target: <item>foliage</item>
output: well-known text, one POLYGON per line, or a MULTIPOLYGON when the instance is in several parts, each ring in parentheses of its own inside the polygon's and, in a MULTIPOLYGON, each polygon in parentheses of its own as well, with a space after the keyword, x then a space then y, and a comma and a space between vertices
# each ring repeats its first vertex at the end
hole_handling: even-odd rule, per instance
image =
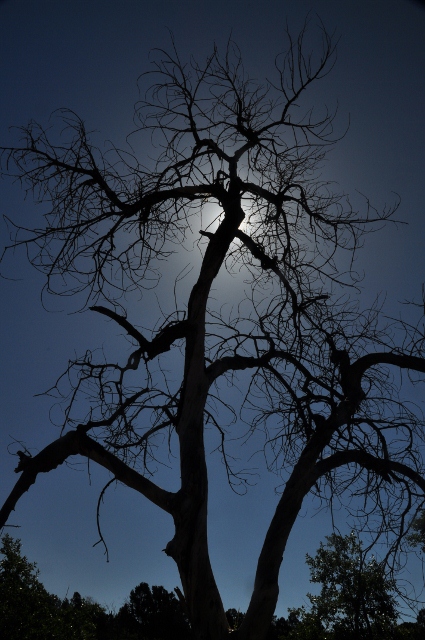
POLYGON ((411 513, 415 513, 425 494, 423 447, 425 419, 391 371, 410 371, 406 383, 423 381, 425 372, 425 337, 422 325, 383 322, 378 303, 363 312, 354 298, 358 279, 352 265, 365 234, 391 218, 397 204, 378 213, 366 198, 362 213, 321 174, 325 158, 336 141, 334 112, 316 101, 312 88, 332 70, 337 50, 330 34, 319 24, 319 46, 310 51, 308 20, 296 39, 287 33, 287 50, 275 60, 274 79, 260 82, 246 74, 239 49, 231 41, 222 55, 216 47, 205 61, 182 61, 175 47, 154 52, 151 72, 142 78, 152 83, 136 108, 133 147, 100 151, 82 120, 69 110, 55 113, 56 129, 31 122, 20 130, 21 140, 14 147, 2 149, 3 169, 48 208, 41 223, 31 230, 12 224, 11 248, 24 247, 32 264, 46 275, 48 293, 82 296, 82 304, 116 324, 129 337, 117 358, 88 350, 74 360, 50 392, 63 402, 62 435, 33 457, 20 450, 17 471, 22 472, 0 511, 0 526, 5 523, 20 497, 31 487, 39 473, 52 471, 76 454, 109 470, 111 478, 142 494, 171 517, 176 529, 164 552, 177 563, 189 618, 196 638, 219 640, 229 635, 229 625, 210 562, 208 543, 208 471, 205 438, 211 438, 233 489, 244 492, 251 478, 235 447, 252 437, 255 449, 264 448, 267 467, 278 474, 282 489, 259 556, 250 604, 236 634, 239 640, 263 640, 270 629, 279 593, 279 572, 287 542, 307 494, 331 506, 340 501, 359 525, 385 537, 393 552, 398 552, 411 513), (179 490, 162 488, 153 470, 178 459, 179 490), (228 399, 227 385, 235 392, 241 387, 242 410, 228 399), (220 276, 236 283, 229 297, 224 286, 213 292, 220 276))
POLYGON ((425 553, 425 510, 422 510, 416 518, 412 521, 411 526, 411 532, 408 537, 409 543, 414 547, 420 547, 422 552, 425 553))
POLYGON ((422 630, 419 625, 411 622, 402 622, 397 628, 394 637, 397 640, 423 640, 424 636, 423 628, 422 630))
POLYGON ((75 593, 72 599, 61 601, 58 597, 48 593, 38 578, 39 572, 35 563, 30 563, 25 556, 21 556, 21 543, 7 534, 2 537, 1 551, 3 558, 0 562, 0 637, 4 640, 101 640, 107 640, 105 636, 98 635, 104 619, 108 617, 103 608, 89 599, 81 598, 80 594, 75 593))
POLYGON ((153 640, 160 638, 172 638, 176 640, 186 640, 191 638, 190 625, 180 602, 173 593, 168 591, 161 586, 150 586, 142 581, 130 594, 128 600, 118 612, 115 625, 121 630, 125 630, 140 639, 153 640))
POLYGON ((160 586, 149 587, 146 583, 142 583, 132 590, 127 601, 116 615, 106 612, 104 608, 90 598, 84 598, 76 591, 71 598, 62 600, 48 592, 39 580, 39 572, 35 563, 31 563, 21 553, 21 542, 6 534, 2 539, 1 551, 3 558, 0 562, 0 637, 4 640, 137 640, 189 640, 191 636, 190 626, 180 603, 174 595, 160 586))
POLYGON ((69 600, 65 598, 61 604, 61 615, 64 631, 62 632, 64 640, 71 639, 86 640, 115 640, 111 628, 113 621, 113 616, 107 613, 103 607, 89 597, 84 599, 78 592, 74 592, 73 597, 69 600))
POLYGON ((417 619, 417 623, 420 628, 425 632, 425 608, 422 608, 418 613, 417 619))
MULTIPOLYGON (((291 627, 292 620, 287 621, 285 618, 273 616, 270 626, 267 633, 266 640, 279 640, 291 627)), ((230 630, 233 632, 240 628, 246 614, 237 609, 231 608, 226 611, 226 615, 229 625, 230 630)))
POLYGON ((294 637, 318 637, 338 639, 383 639, 393 637, 398 615, 395 593, 396 585, 395 580, 386 575, 385 566, 377 562, 376 557, 367 558, 357 534, 353 532, 347 536, 333 534, 326 538, 326 544, 321 543, 316 555, 312 557, 307 554, 307 563, 310 569, 311 582, 321 584, 321 590, 319 595, 308 594, 311 604, 311 610, 307 613, 303 608, 297 611, 300 622, 294 637))
MULTIPOLYGON (((0 630, 2 640, 37 640, 42 638, 64 640, 191 640, 193 636, 181 601, 161 586, 150 586, 143 582, 133 589, 125 603, 116 614, 109 613, 89 597, 84 598, 76 591, 71 598, 62 600, 47 592, 39 580, 36 565, 21 555, 21 542, 6 535, 2 538, 3 559, 0 564, 0 630)), ((289 610, 288 618, 273 618, 265 640, 349 640, 353 638, 381 640, 423 640, 425 625, 425 608, 419 612, 416 623, 404 622, 394 627, 395 604, 391 595, 392 581, 387 578, 373 559, 364 563, 364 553, 357 538, 353 534, 344 538, 334 535, 327 538, 327 545, 321 545, 315 558, 306 557, 312 573, 312 582, 322 582, 322 590, 319 596, 309 596, 313 606, 309 612, 304 607, 289 610), (357 636, 353 629, 356 589, 361 591, 361 600, 367 600, 366 612, 369 617, 371 636, 361 624, 357 636), (355 566, 363 562, 360 579, 355 566), (342 566, 338 566, 337 553, 342 553, 342 566), (377 606, 372 612, 371 602, 377 606), (384 616, 387 624, 381 624, 384 616)), ((230 629, 235 632, 245 619, 245 613, 230 608, 226 613, 230 629)))
POLYGON ((226 617, 228 621, 229 627, 232 631, 237 630, 240 626, 245 616, 246 615, 242 612, 233 608, 226 610, 226 617))
POLYGON ((59 610, 59 601, 48 593, 38 579, 38 571, 35 564, 29 563, 26 557, 21 557, 21 545, 19 541, 6 534, 2 539, 2 546, 0 550, 4 557, 0 562, 0 636, 6 640, 19 640, 26 639, 31 640, 60 638, 61 628, 59 610))

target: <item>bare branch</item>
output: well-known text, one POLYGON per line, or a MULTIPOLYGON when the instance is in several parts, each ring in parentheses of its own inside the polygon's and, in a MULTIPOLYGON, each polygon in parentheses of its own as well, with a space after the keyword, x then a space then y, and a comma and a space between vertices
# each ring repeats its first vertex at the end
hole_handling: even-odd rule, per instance
POLYGON ((365 234, 391 219, 398 203, 378 212, 366 198, 360 212, 320 174, 327 152, 338 139, 334 110, 308 102, 311 86, 333 69, 336 43, 319 22, 322 46, 315 54, 308 49, 308 20, 296 39, 288 35, 287 52, 276 58, 274 79, 259 82, 244 71, 240 51, 231 40, 222 56, 216 46, 204 62, 182 60, 173 41, 170 52, 157 49, 152 56, 151 86, 136 106, 137 144, 100 151, 81 119, 68 110, 56 113, 52 127, 44 128, 33 122, 21 129, 22 140, 13 148, 2 149, 3 169, 48 208, 43 221, 32 230, 10 223, 12 249, 23 245, 32 264, 47 276, 47 293, 83 296, 82 305, 114 321, 129 337, 120 356, 92 349, 73 359, 48 393, 60 402, 62 436, 33 457, 21 451, 17 471, 23 472, 0 512, 1 526, 40 472, 49 472, 75 454, 92 460, 112 473, 112 479, 136 490, 173 517, 176 532, 164 551, 177 562, 191 625, 197 638, 225 638, 229 628, 208 556, 208 468, 205 449, 205 429, 212 424, 229 484, 244 473, 233 470, 242 421, 256 449, 264 448, 265 465, 283 479, 283 490, 260 554, 252 599, 237 640, 264 640, 277 603, 279 570, 288 538, 308 492, 325 505, 343 499, 347 512, 362 498, 356 521, 375 527, 374 538, 387 534, 391 551, 398 552, 411 512, 423 504, 425 485, 422 475, 425 418, 406 392, 406 384, 425 380, 425 340, 423 327, 383 319, 379 302, 362 312, 355 298, 359 278, 352 264, 365 234), (176 493, 165 491, 148 478, 158 464, 169 464, 178 459, 180 486, 176 493), (225 270, 235 280, 231 295, 213 287, 225 270), (241 391, 241 409, 222 391, 222 382, 241 391), (126 317, 125 303, 133 308, 147 329, 141 331, 126 317), (391 371, 409 370, 401 381, 391 371), (340 261, 343 250, 348 258, 342 270, 340 261))
POLYGON ((315 481, 331 471, 344 465, 356 464, 365 469, 372 471, 378 475, 382 476, 387 482, 398 481, 398 478, 394 474, 403 476, 411 481, 425 494, 425 478, 417 471, 406 464, 390 459, 377 458, 364 450, 346 450, 337 452, 326 458, 317 462, 314 469, 315 481))
POLYGON ((10 514, 15 508, 17 501, 34 483, 39 473, 46 473, 53 470, 63 463, 70 457, 77 454, 82 455, 96 462, 114 474, 115 479, 136 490, 165 511, 172 514, 173 493, 163 490, 150 480, 144 477, 132 468, 128 467, 125 463, 79 430, 69 432, 57 440, 46 446, 40 453, 33 457, 29 456, 22 456, 15 472, 23 472, 0 511, 0 527, 4 526, 10 514))

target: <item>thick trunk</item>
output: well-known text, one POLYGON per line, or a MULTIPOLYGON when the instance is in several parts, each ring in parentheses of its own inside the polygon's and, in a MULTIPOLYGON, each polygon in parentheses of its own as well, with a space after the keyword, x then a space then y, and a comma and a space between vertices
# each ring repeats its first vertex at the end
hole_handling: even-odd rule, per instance
MULTIPOLYGON (((197 380, 193 379, 186 396, 185 404, 177 431, 180 439, 181 473, 182 482, 181 488, 176 497, 173 515, 176 529, 174 538, 167 546, 166 551, 175 561, 179 570, 189 616, 196 640, 220 640, 226 637, 228 632, 228 625, 220 595, 214 577, 210 563, 208 545, 207 524, 208 481, 203 435, 203 412, 208 391, 205 373, 198 373, 197 380)), ((191 377, 192 371, 187 376, 191 377)))
POLYGON ((180 439, 180 447, 182 486, 175 499, 173 514, 176 529, 174 537, 167 546, 166 553, 172 557, 178 566, 189 616, 196 640, 220 640, 226 637, 228 630, 228 625, 220 595, 214 577, 210 563, 208 546, 207 523, 208 480, 203 437, 203 411, 208 389, 204 374, 199 374, 190 387, 177 431, 180 439))
POLYGON ((181 496, 180 514, 176 520, 176 532, 174 538, 167 546, 166 551, 175 561, 178 567, 193 632, 196 640, 222 640, 228 636, 228 625, 223 605, 210 564, 207 534, 207 505, 205 501, 197 507, 190 498, 181 496))
POLYGON ((180 444, 181 476, 181 488, 175 498, 172 511, 176 530, 174 538, 167 544, 166 553, 175 560, 180 574, 189 617, 196 640, 220 640, 228 636, 228 625, 223 605, 214 577, 209 559, 207 525, 208 493, 208 478, 205 456, 203 418, 205 404, 208 392, 208 383, 205 373, 203 359, 197 357, 196 350, 201 348, 195 339, 192 344, 188 341, 194 356, 186 374, 186 384, 185 395, 177 430, 180 444), (203 364, 197 367, 193 365, 197 359, 203 364))
POLYGON ((208 547, 207 525, 208 480, 204 446, 204 413, 209 387, 209 382, 205 368, 205 322, 207 302, 212 282, 218 273, 239 225, 245 216, 240 205, 239 189, 235 186, 236 198, 230 203, 224 219, 212 236, 205 253, 198 280, 192 289, 188 305, 184 377, 178 411, 176 431, 179 438, 180 452, 181 488, 175 499, 172 511, 176 529, 175 535, 165 550, 177 562, 189 615, 196 640, 223 640, 228 634, 228 625, 223 606, 210 563, 208 547))
POLYGON ((274 614, 279 594, 278 579, 280 569, 286 544, 295 521, 301 508, 303 500, 308 490, 297 482, 293 475, 280 499, 274 516, 268 530, 258 562, 253 592, 247 613, 237 636, 238 640, 263 640, 266 636, 274 614))
POLYGON ((316 433, 307 445, 294 468, 278 504, 273 518, 268 529, 258 562, 253 592, 247 612, 238 634, 238 640, 263 640, 267 635, 277 603, 279 591, 278 580, 280 568, 288 539, 296 519, 301 509, 302 503, 317 478, 314 472, 316 462, 319 454, 329 441, 334 427, 334 420, 328 420, 326 427, 316 433))

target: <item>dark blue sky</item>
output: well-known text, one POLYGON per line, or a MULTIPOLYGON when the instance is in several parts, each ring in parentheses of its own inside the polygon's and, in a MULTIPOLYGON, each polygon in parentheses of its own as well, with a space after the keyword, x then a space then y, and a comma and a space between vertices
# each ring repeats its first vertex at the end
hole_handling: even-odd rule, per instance
MULTIPOLYGON (((425 9, 421 3, 404 0, 275 0, 163 1, 113 0, 7 0, 0 3, 0 144, 6 145, 16 139, 7 126, 25 124, 32 118, 46 124, 52 111, 63 106, 75 110, 102 139, 112 139, 119 147, 132 127, 133 107, 138 97, 137 77, 149 67, 149 50, 169 46, 171 29, 182 56, 206 56, 214 42, 223 47, 230 35, 240 46, 247 70, 258 79, 270 75, 275 55, 282 50, 286 19, 295 34, 309 11, 340 37, 337 66, 317 89, 317 100, 338 106, 341 132, 351 118, 349 131, 334 151, 325 173, 361 203, 356 190, 367 195, 378 208, 394 201, 394 191, 402 197, 398 217, 409 226, 391 227, 371 236, 356 265, 365 273, 363 301, 370 302, 377 293, 386 292, 388 310, 398 314, 398 301, 421 297, 421 285, 425 280, 425 208, 423 199, 425 132, 425 9)), ((175 564, 161 551, 173 533, 170 520, 141 497, 120 486, 108 494, 103 510, 103 527, 112 560, 106 565, 100 547, 91 548, 96 539, 95 508, 99 492, 108 475, 92 469, 91 482, 85 465, 71 469, 65 467, 37 480, 36 486, 22 499, 12 520, 28 557, 37 560, 46 587, 64 597, 68 589, 95 597, 99 602, 119 607, 130 590, 142 580, 171 589, 179 583, 175 564)), ((51 300, 44 301, 53 312, 47 313, 39 302, 43 279, 28 266, 19 251, 5 263, 3 274, 17 280, 0 280, 1 306, 1 349, 0 501, 13 486, 15 459, 6 453, 12 436, 36 451, 57 435, 49 420, 50 399, 33 396, 49 387, 65 367, 70 356, 114 339, 114 327, 89 313, 68 315, 69 307, 51 300)), ((226 606, 246 609, 260 546, 277 499, 274 493, 275 478, 266 476, 244 497, 234 496, 227 488, 222 468, 214 458, 211 465, 213 480, 210 506, 212 561, 226 606)), ((329 515, 313 511, 307 503, 289 544, 283 566, 278 614, 284 615, 288 606, 300 606, 309 587, 304 553, 313 552, 330 529, 329 515)), ((41 213, 16 185, 1 181, 0 213, 31 226, 41 213)), ((422 574, 413 562, 410 579, 418 585, 422 574)), ((5 225, 1 227, 2 245, 8 240, 5 225)))

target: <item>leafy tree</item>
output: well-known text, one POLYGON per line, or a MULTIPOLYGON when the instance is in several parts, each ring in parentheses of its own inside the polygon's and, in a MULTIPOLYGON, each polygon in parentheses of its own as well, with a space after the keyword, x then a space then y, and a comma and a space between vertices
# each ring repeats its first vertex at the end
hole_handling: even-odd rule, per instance
POLYGON ((300 623, 292 637, 300 638, 309 637, 305 630, 317 629, 322 625, 322 637, 337 640, 386 639, 394 636, 398 614, 396 601, 394 596, 396 585, 394 579, 386 575, 385 566, 377 562, 376 557, 367 558, 357 535, 353 532, 348 536, 332 535, 326 538, 326 544, 321 543, 315 557, 307 556, 307 563, 310 567, 311 581, 322 585, 320 594, 316 596, 308 594, 311 604, 311 611, 306 613, 304 609, 299 610, 300 623))
POLYGON ((417 623, 421 630, 425 632, 425 608, 423 608, 418 612, 417 619, 417 623))
POLYGON ((67 598, 63 601, 48 592, 39 580, 39 572, 35 563, 31 563, 21 553, 21 543, 7 534, 3 538, 0 553, 4 556, 0 563, 0 637, 4 640, 106 640, 110 637, 105 633, 103 628, 108 616, 102 607, 90 599, 82 598, 77 591, 69 602, 67 598))
POLYGON ((281 637, 291 640, 329 640, 329 633, 326 632, 323 624, 319 617, 312 612, 306 610, 304 606, 297 609, 291 609, 288 619, 292 623, 288 625, 281 637))
POLYGON ((229 628, 233 631, 238 629, 242 623, 245 616, 245 613, 239 611, 233 608, 226 610, 226 617, 228 621, 229 628))
POLYGON ((296 638, 298 633, 305 633, 307 637, 310 635, 314 635, 315 640, 320 640, 323 631, 323 627, 317 619, 312 620, 310 625, 307 621, 308 613, 306 613, 303 607, 296 609, 289 609, 289 614, 287 618, 281 618, 277 619, 276 629, 276 633, 278 640, 289 638, 296 638), (300 619, 300 618, 301 614, 303 618, 303 624, 300 619))
POLYGON ((60 601, 48 593, 38 579, 38 571, 35 564, 28 561, 26 557, 21 555, 21 542, 6 534, 2 539, 1 553, 4 557, 0 562, 0 636, 5 640, 23 640, 59 638, 61 629, 60 616, 60 601))
MULTIPOLYGON (((288 621, 282 617, 273 616, 271 623, 266 636, 266 640, 280 640, 281 637, 286 637, 293 626, 299 622, 289 615, 288 621)), ((229 625, 229 627, 232 631, 236 631, 241 625, 245 617, 245 613, 239 611, 233 608, 226 611, 226 615, 229 625)))
POLYGON ((136 107, 137 147, 145 151, 137 158, 132 147, 99 152, 81 119, 71 112, 59 111, 59 132, 32 122, 21 130, 22 142, 3 150, 4 169, 50 208, 35 231, 19 230, 12 246, 24 246, 33 265, 47 275, 47 292, 80 295, 90 309, 118 325, 129 338, 118 359, 103 360, 92 351, 74 360, 53 390, 64 400, 63 435, 33 457, 19 451, 19 478, 0 511, 0 527, 41 472, 49 472, 76 454, 109 469, 113 479, 139 492, 173 518, 176 533, 165 549, 178 566, 188 613, 196 639, 217 640, 228 636, 229 625, 210 563, 207 534, 208 477, 205 448, 205 426, 212 426, 230 483, 237 489, 247 485, 247 477, 232 463, 242 426, 265 449, 268 466, 283 477, 283 488, 260 553, 252 596, 244 619, 236 634, 240 640, 263 640, 270 627, 278 596, 278 576, 286 544, 305 497, 310 493, 325 501, 341 500, 362 526, 373 514, 379 533, 398 543, 425 490, 422 452, 423 418, 392 379, 390 370, 408 371, 422 381, 425 368, 423 328, 405 324, 384 326, 377 307, 363 313, 344 293, 346 285, 356 283, 355 273, 347 269, 364 234, 392 216, 392 209, 378 214, 366 200, 364 213, 359 213, 319 175, 324 159, 336 140, 333 114, 324 105, 315 105, 311 88, 333 68, 336 50, 330 35, 321 27, 321 48, 310 52, 307 25, 295 40, 289 34, 286 54, 276 57, 275 79, 258 83, 244 71, 239 50, 230 42, 223 56, 216 48, 204 63, 182 61, 174 47, 153 57, 152 87, 136 107), (179 461, 179 491, 163 489, 151 475, 154 460, 169 462, 169 447, 179 461), (231 296, 211 290, 226 271, 240 279, 231 296), (245 397, 239 424, 235 418, 235 401, 227 402, 228 385, 245 397), (175 254, 193 263, 176 277, 173 295, 168 276, 178 271, 175 254), (129 297, 143 295, 142 307, 133 302, 125 309, 129 297), (362 509, 358 509, 349 496, 362 496, 362 509), (348 258, 341 269, 337 262, 345 251, 348 258), (193 272, 181 287, 181 279, 192 267, 193 272))
POLYGON ((398 640, 423 640, 424 636, 424 632, 417 623, 407 622, 402 622, 397 628, 394 637, 398 640))
POLYGON ((191 637, 190 625, 179 601, 173 593, 168 591, 161 586, 152 586, 151 589, 147 583, 142 582, 136 588, 131 591, 129 598, 117 614, 118 629, 124 630, 137 638, 148 640, 163 639, 187 640, 191 637))
POLYGON ((408 537, 409 542, 412 546, 416 547, 420 547, 422 552, 425 553, 425 510, 422 510, 417 517, 414 518, 411 525, 411 532, 408 537))
POLYGON ((66 599, 61 603, 61 615, 63 623, 63 629, 62 636, 63 640, 73 640, 74 638, 80 640, 115 640, 112 630, 108 628, 113 626, 113 618, 110 614, 106 613, 105 609, 91 598, 84 598, 77 592, 74 593, 70 601, 66 599))

